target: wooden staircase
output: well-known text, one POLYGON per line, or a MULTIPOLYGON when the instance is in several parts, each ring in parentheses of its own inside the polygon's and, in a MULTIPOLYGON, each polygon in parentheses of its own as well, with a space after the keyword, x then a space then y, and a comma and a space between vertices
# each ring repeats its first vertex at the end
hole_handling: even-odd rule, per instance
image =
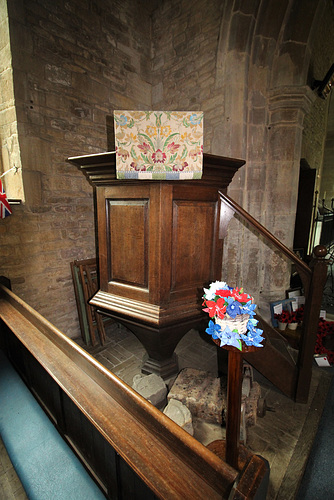
POLYGON ((299 349, 295 355, 284 337, 259 316, 259 327, 264 331, 265 345, 261 355, 250 353, 244 355, 245 360, 251 364, 264 376, 286 395, 298 402, 307 403, 312 373, 313 357, 324 285, 327 277, 326 247, 320 246, 315 247, 312 260, 309 266, 297 256, 233 200, 220 191, 220 198, 222 203, 220 231, 221 239, 226 235, 228 224, 232 217, 236 214, 261 236, 267 244, 277 249, 294 264, 303 284, 305 297, 304 319, 301 334, 299 349))
POLYGON ((261 318, 257 316, 259 323, 259 327, 264 331, 265 343, 264 348, 260 355, 256 353, 250 353, 244 355, 245 360, 253 366, 285 394, 294 399, 294 388, 296 384, 297 372, 297 361, 294 357, 288 342, 284 337, 261 318))

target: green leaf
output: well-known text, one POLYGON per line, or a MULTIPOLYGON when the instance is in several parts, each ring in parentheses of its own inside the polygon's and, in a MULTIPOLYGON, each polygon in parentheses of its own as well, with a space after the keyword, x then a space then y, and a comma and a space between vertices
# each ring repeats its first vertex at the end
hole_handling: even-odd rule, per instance
POLYGON ((145 163, 150 163, 147 157, 147 156, 142 153, 141 152, 141 157, 145 163))
POLYGON ((137 160, 138 158, 134 148, 134 146, 132 146, 131 151, 131 155, 133 159, 137 160))
POLYGON ((169 142, 171 142, 172 138, 177 135, 179 135, 179 133, 174 133, 170 135, 169 135, 165 141, 163 148, 164 151, 169 142))
POLYGON ((182 153, 181 160, 185 158, 186 158, 187 154, 188 154, 188 150, 186 146, 185 145, 182 153))
POLYGON ((159 114, 155 113, 156 119, 156 125, 159 129, 161 126, 161 121, 162 113, 159 114))

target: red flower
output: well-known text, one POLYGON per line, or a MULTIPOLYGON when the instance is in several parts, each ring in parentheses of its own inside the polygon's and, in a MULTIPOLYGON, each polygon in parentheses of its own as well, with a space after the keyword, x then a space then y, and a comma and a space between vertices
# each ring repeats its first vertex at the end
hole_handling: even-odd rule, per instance
POLYGON ((246 293, 242 293, 240 289, 237 288, 232 290, 226 289, 217 290, 216 294, 222 297, 232 297, 239 302, 244 303, 248 302, 252 298, 246 293))
POLYGON ((146 143, 144 142, 143 144, 140 144, 139 143, 138 148, 142 150, 145 155, 150 149, 150 146, 146 143))
POLYGON ((164 163, 166 159, 166 154, 164 153, 159 149, 157 151, 152 154, 152 158, 155 164, 156 163, 164 163))
POLYGON ((235 299, 236 300, 240 302, 247 302, 252 299, 251 298, 247 293, 243 293, 242 294, 241 289, 236 289, 236 292, 238 292, 233 294, 233 295, 235 299))
POLYGON ((206 300, 205 303, 208 307, 204 309, 203 310, 203 311, 208 313, 211 318, 215 316, 216 314, 220 319, 224 318, 226 310, 225 301, 223 298, 221 298, 217 300, 217 302, 209 300, 206 300))
POLYGON ((183 162, 179 168, 176 167, 176 165, 173 165, 173 171, 180 172, 178 171, 183 171, 188 165, 188 163, 187 162, 183 162))
POLYGON ((320 319, 318 325, 318 329, 316 342, 315 347, 315 354, 322 354, 326 355, 329 363, 332 364, 334 363, 334 352, 329 350, 323 345, 323 339, 329 335, 334 335, 334 322, 330 322, 323 320, 325 319, 320 319))
POLYGON ((145 165, 144 165, 140 167, 138 163, 136 161, 132 161, 134 162, 131 162, 130 166, 136 170, 137 171, 146 171, 146 169, 145 165))
POLYGON ((172 155, 173 154, 178 150, 180 146, 179 144, 175 144, 173 141, 172 143, 170 143, 167 147, 172 155))
POLYGON ((230 290, 228 289, 220 289, 222 290, 217 290, 216 293, 218 295, 221 297, 230 297, 232 295, 230 290))
POLYGON ((283 310, 282 313, 278 314, 275 314, 275 319, 282 323, 289 323, 290 321, 289 322, 290 317, 290 313, 287 311, 283 310))

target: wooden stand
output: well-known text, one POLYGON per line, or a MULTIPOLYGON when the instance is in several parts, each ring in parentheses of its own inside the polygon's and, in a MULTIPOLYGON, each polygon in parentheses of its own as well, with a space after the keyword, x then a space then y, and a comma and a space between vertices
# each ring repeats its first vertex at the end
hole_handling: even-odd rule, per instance
POLYGON ((242 386, 242 371, 243 361, 242 352, 237 350, 228 352, 228 376, 227 399, 227 411, 226 434, 226 461, 233 467, 237 469, 238 467, 239 446, 240 434, 241 406, 242 386))
MULTIPOLYGON (((221 348, 228 350, 228 368, 227 391, 227 409, 226 432, 226 444, 222 441, 220 446, 224 448, 224 458, 228 464, 238 470, 240 463, 239 457, 240 437, 241 406, 242 390, 243 357, 243 353, 255 352, 264 348, 262 347, 247 346, 243 344, 243 350, 241 351, 235 347, 226 345, 221 348)), ((216 344, 220 346, 220 339, 212 339, 216 344)), ((219 440, 215 442, 215 450, 219 449, 219 440)))

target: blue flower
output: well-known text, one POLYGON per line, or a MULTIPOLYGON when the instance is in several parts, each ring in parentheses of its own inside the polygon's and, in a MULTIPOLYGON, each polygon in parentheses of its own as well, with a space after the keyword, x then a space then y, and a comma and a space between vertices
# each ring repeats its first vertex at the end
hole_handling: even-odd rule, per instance
POLYGON ((242 314, 249 314, 250 316, 254 316, 255 314, 256 304, 252 304, 251 300, 242 307, 242 314))
POLYGON ((247 323, 247 329, 250 330, 254 329, 258 323, 258 320, 254 319, 255 318, 250 318, 247 323))
POLYGON ((226 310, 227 314, 232 318, 235 318, 237 315, 242 314, 241 307, 240 303, 237 301, 235 301, 233 297, 228 297, 228 304, 226 310))
POLYGON ((119 118, 118 124, 121 126, 125 126, 127 124, 128 118, 126 116, 122 114, 121 116, 120 114, 120 120, 119 118))
POLYGON ((241 338, 245 343, 247 346, 264 347, 261 343, 264 339, 261 334, 264 332, 260 329, 256 328, 253 328, 248 330, 247 335, 241 334, 241 338))
POLYGON ((205 331, 215 339, 220 338, 220 335, 217 335, 221 333, 221 327, 219 324, 215 324, 211 319, 209 322, 208 328, 205 331))
POLYGON ((192 123, 190 124, 196 125, 201 123, 202 119, 202 114, 198 115, 194 113, 190 116, 189 121, 192 123))
POLYGON ((240 339, 240 337, 237 331, 232 331, 227 325, 226 327, 222 332, 221 337, 220 335, 221 342, 220 346, 229 345, 233 346, 240 350, 242 350, 242 345, 240 339))

